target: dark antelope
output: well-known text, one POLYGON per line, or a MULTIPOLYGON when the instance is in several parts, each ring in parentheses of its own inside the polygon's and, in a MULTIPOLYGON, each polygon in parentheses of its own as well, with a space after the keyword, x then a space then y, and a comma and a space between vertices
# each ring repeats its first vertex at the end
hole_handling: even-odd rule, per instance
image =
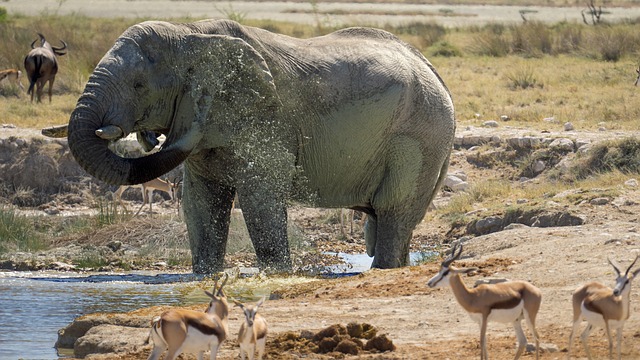
POLYGON ((467 288, 459 275, 477 270, 476 268, 458 268, 451 266, 452 262, 459 258, 462 252, 462 246, 455 245, 449 257, 442 262, 440 271, 428 281, 428 286, 433 288, 446 286, 450 286, 459 304, 468 312, 472 319, 480 324, 481 330, 481 359, 489 359, 486 344, 486 332, 488 322, 493 322, 511 323, 515 330, 518 341, 518 348, 514 359, 518 359, 524 351, 527 340, 521 324, 522 319, 526 320, 528 326, 534 336, 536 348, 536 359, 539 359, 539 337, 535 327, 535 320, 540 307, 542 296, 540 290, 528 282, 522 281, 509 281, 493 284, 483 284, 471 289, 467 288))
POLYGON ((52 88, 58 69, 58 64, 56 56, 61 56, 66 54, 67 44, 61 40, 63 47, 53 47, 45 38, 42 34, 38 33, 40 40, 40 46, 34 48, 35 40, 30 44, 32 49, 25 58, 24 65, 30 84, 27 93, 31 95, 31 100, 33 103, 34 95, 34 86, 37 86, 36 101, 41 102, 42 91, 46 83, 49 82, 49 87, 48 91, 50 103, 51 102, 52 92, 52 88))
POLYGON ((638 254, 635 259, 623 274, 615 264, 609 259, 607 259, 617 274, 616 284, 613 289, 598 282, 591 282, 580 287, 573 293, 573 328, 569 339, 568 356, 570 356, 574 333, 577 331, 582 321, 586 320, 588 324, 581 337, 584 348, 588 358, 592 359, 587 342, 588 337, 593 327, 604 328, 608 337, 609 347, 609 358, 612 358, 613 342, 611 335, 611 329, 615 329, 617 334, 617 351, 618 359, 621 359, 621 344, 623 327, 625 322, 630 317, 630 298, 631 282, 640 272, 640 268, 636 269, 631 275, 630 271, 638 259, 638 254))

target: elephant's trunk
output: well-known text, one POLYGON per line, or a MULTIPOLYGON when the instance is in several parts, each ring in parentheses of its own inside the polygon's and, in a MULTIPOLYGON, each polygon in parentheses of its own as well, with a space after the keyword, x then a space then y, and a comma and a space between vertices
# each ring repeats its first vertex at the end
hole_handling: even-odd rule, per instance
POLYGON ((85 95, 79 101, 71 116, 68 128, 68 141, 71 152, 77 161, 88 173, 105 182, 117 185, 130 185, 143 183, 161 176, 179 165, 190 153, 193 147, 177 146, 171 146, 151 155, 139 158, 123 158, 113 153, 108 147, 109 141, 96 135, 95 131, 111 124, 103 123, 103 108, 99 102, 95 100, 95 96, 85 95))

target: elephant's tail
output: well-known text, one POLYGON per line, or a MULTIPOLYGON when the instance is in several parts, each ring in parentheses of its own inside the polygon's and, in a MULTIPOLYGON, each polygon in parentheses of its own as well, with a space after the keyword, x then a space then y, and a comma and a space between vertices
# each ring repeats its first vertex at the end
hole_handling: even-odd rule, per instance
POLYGON ((432 203, 438 192, 447 175, 450 159, 451 158, 447 157, 444 162, 439 173, 437 181, 431 194, 428 199, 427 206, 428 206, 432 203))

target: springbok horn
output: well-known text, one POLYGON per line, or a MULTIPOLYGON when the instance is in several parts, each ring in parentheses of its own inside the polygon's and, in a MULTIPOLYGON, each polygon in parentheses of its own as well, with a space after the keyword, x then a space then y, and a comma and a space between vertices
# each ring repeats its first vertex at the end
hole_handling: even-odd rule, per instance
POLYGON ((217 295, 218 296, 224 296, 223 288, 226 283, 228 279, 228 275, 229 274, 225 273, 225 277, 223 281, 218 290, 217 295))
POLYGON ((607 258, 609 262, 616 272, 618 277, 621 275, 620 270, 618 268, 613 262, 610 258, 607 258))
POLYGON ((100 128, 95 131, 95 135, 103 139, 108 140, 114 140, 120 138, 124 134, 123 130, 119 127, 114 125, 110 125, 100 128))
POLYGON ((34 49, 34 45, 37 40, 38 39, 34 40, 31 44, 31 48, 34 49))
POLYGON ((637 255, 633 262, 632 263, 627 269, 625 273, 625 276, 627 276, 629 272, 636 262, 637 262, 638 258, 640 255, 637 255))

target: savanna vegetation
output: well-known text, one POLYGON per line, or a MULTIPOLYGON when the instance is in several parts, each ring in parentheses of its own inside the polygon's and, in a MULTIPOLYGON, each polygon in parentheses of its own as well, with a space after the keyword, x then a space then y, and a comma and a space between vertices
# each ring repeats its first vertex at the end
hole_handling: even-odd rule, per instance
MULTIPOLYGON (((640 35, 636 22, 590 25, 579 23, 547 24, 531 21, 514 25, 490 24, 485 26, 449 29, 438 25, 417 23, 385 28, 420 49, 435 66, 453 94, 460 127, 481 126, 484 121, 505 116, 509 119, 508 126, 528 128, 533 131, 561 129, 562 123, 571 122, 577 129, 594 130, 600 129, 628 131, 640 129, 640 98, 634 85, 640 54, 640 35)), ((37 32, 43 33, 52 44, 64 39, 68 46, 68 55, 59 58, 60 68, 55 84, 53 103, 32 104, 27 96, 16 87, 6 83, 0 84, 1 122, 14 124, 19 127, 39 128, 66 123, 71 112, 92 70, 117 37, 129 26, 146 19, 98 19, 77 15, 63 16, 44 14, 35 17, 9 16, 4 13, 0 18, 0 68, 20 67, 37 32)), ((503 209, 505 199, 531 198, 539 199, 522 206, 538 206, 554 194, 569 188, 582 188, 596 192, 615 186, 633 174, 638 174, 640 144, 631 138, 596 147, 591 156, 585 156, 577 170, 563 176, 549 177, 547 181, 513 186, 505 179, 497 182, 493 179, 476 183, 469 191, 454 196, 447 206, 428 215, 433 220, 458 221, 474 208, 503 209)), ((51 234, 51 229, 38 228, 16 216, 10 208, 0 208, 0 237, 23 245, 0 245, 0 252, 18 248, 23 250, 35 248, 42 245, 18 238, 17 233, 38 234, 51 234)), ((249 20, 230 10, 228 17, 246 24, 298 37, 309 37, 325 34, 336 29, 320 22, 310 25, 249 20)), ((103 204, 98 218, 90 220, 87 229, 129 220, 103 204)), ((530 164, 529 154, 512 159, 508 165, 521 172, 530 164)), ((563 0, 548 0, 545 5, 573 5, 579 1, 563 0)), ((611 0, 617 5, 633 5, 637 1, 611 0)), ((194 21, 198 18, 169 19, 179 22, 194 21)), ((82 232, 86 225, 85 221, 77 224, 82 232)), ((532 1, 521 0, 514 3, 525 5, 532 1)), ((39 239, 36 235, 27 238, 39 239)))

